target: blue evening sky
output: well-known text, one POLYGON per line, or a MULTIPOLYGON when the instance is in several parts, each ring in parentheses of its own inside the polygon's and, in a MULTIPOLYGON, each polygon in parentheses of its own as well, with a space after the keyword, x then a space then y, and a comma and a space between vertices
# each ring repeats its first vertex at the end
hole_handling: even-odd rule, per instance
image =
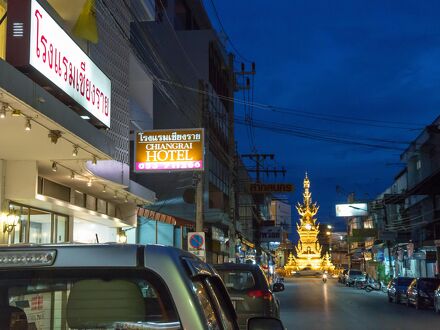
MULTIPOLYGON (((277 112, 266 109, 253 109, 254 126, 265 125, 270 129, 254 128, 256 150, 261 153, 275 153, 278 166, 285 166, 288 172, 285 181, 294 183, 297 188, 291 199, 295 202, 302 200, 302 181, 306 170, 309 174, 313 198, 320 204, 319 221, 343 224, 343 220, 335 217, 334 204, 347 200, 343 193, 354 192, 358 199, 372 199, 388 187, 402 167, 398 165, 400 155, 406 145, 420 133, 420 128, 430 123, 438 116, 440 107, 440 1, 396 1, 348 0, 342 1, 284 0, 280 1, 254 0, 213 0, 225 29, 233 44, 244 57, 256 62, 254 102, 292 109, 297 113, 277 112), (386 145, 389 149, 322 141, 323 136, 327 139, 351 137, 351 141, 372 145, 386 145), (280 130, 291 132, 279 135, 280 130), (336 185, 342 187, 337 194, 336 185), (388 126, 406 127, 397 129, 388 126), (321 119, 324 114, 328 120, 321 119)), ((237 125, 236 132, 240 153, 253 152, 246 126, 237 125)), ((217 30, 221 30, 213 12, 210 0, 205 0, 205 6, 217 30)), ((244 106, 236 105, 236 115, 244 117, 244 106)), ((274 182, 274 178, 262 176, 268 182, 274 182)), ((240 91, 235 97, 242 100, 243 96, 240 91)), ((233 50, 228 42, 228 50, 233 50)))

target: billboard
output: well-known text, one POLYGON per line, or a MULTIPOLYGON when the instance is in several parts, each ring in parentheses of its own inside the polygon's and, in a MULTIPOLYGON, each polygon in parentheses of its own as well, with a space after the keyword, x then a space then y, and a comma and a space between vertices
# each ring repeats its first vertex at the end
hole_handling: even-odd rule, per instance
POLYGON ((368 215, 368 204, 366 203, 355 203, 351 204, 337 204, 336 207, 336 216, 341 217, 361 216, 365 216, 368 215))
POLYGON ((145 173, 169 171, 169 172, 188 171, 204 171, 204 128, 192 128, 190 129, 178 129, 156 130, 140 132, 136 132, 135 143, 135 150, 134 171, 138 173, 145 173))
POLYGON ((80 108, 86 110, 88 115, 96 119, 106 127, 110 127, 111 105, 111 81, 36 0, 17 0, 9 2, 8 13, 7 62, 28 72, 32 78, 44 87, 50 86, 49 91, 64 102, 67 99, 80 106, 80 108))

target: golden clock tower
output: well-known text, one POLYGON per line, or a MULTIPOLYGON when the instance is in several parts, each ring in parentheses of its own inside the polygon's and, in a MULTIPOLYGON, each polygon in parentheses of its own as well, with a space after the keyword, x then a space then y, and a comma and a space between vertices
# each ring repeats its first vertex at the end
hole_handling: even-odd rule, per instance
POLYGON ((334 268, 328 255, 321 257, 321 250, 322 248, 318 240, 319 229, 316 217, 319 207, 316 203, 312 203, 310 188, 310 181, 306 173, 303 185, 304 189, 303 196, 303 204, 298 203, 296 206, 297 211, 300 217, 300 221, 297 224, 297 231, 299 235, 299 240, 297 245, 295 248, 296 256, 290 254, 288 263, 285 267, 286 271, 301 270, 307 267, 313 270, 330 270, 334 268))

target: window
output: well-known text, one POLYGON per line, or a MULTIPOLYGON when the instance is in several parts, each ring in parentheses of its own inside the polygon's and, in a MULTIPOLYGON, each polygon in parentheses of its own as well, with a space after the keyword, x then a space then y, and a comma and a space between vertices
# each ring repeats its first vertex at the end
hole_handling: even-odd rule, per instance
POLYGON ((217 269, 227 289, 233 291, 247 291, 255 287, 255 280, 254 276, 251 271, 227 270, 217 269))
POLYGON ((15 244, 20 243, 33 243, 37 244, 56 243, 68 242, 68 228, 69 230, 68 216, 25 206, 11 203, 10 208, 19 218, 18 222, 12 233, 12 239, 11 243, 15 244))
POLYGON ((167 288, 157 276, 147 271, 124 270, 118 269, 85 270, 43 270, 34 270, 15 272, 10 271, 3 273, 0 282, 0 301, 9 303, 7 307, 0 308, 0 320, 7 319, 19 320, 23 329, 97 329, 162 328, 161 323, 173 323, 173 330, 181 325, 171 297, 167 288))
POLYGON ((52 220, 51 213, 35 209, 30 209, 30 214, 29 212, 30 217, 29 234, 29 242, 39 244, 51 243, 52 224, 52 220))
POLYGON ((55 237, 54 241, 55 243, 66 242, 68 241, 68 217, 63 215, 54 214, 55 230, 55 237))

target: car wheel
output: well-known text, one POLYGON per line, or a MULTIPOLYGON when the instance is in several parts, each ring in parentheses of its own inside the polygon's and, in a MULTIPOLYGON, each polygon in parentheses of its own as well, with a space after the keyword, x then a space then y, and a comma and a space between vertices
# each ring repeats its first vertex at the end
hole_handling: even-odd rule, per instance
POLYGON ((437 305, 437 302, 434 302, 434 309, 436 313, 439 313, 439 309, 437 305))

